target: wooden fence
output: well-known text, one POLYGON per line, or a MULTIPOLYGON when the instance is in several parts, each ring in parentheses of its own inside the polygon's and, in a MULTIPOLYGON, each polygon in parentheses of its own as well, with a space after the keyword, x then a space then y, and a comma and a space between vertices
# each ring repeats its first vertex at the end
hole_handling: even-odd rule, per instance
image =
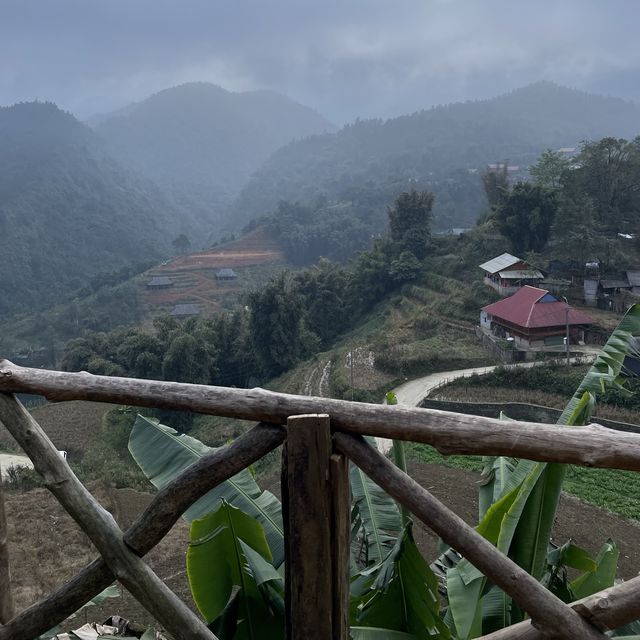
POLYGON ((13 616, 7 582, 0 586, 1 640, 31 640, 63 620, 116 579, 177 639, 216 639, 201 620, 173 594, 141 558, 165 536, 184 511, 202 495, 284 443, 282 472, 286 568, 286 636, 292 640, 346 640, 349 636, 349 485, 347 463, 350 459, 416 517, 469 560, 527 612, 532 619, 486 636, 485 640, 553 638, 574 639, 605 638, 604 632, 640 618, 640 576, 570 605, 565 605, 422 487, 401 471, 361 437, 365 435, 426 443, 445 454, 506 455, 543 461, 640 471, 640 435, 616 432, 596 425, 569 427, 522 422, 517 423, 426 409, 391 407, 275 393, 259 389, 237 389, 29 369, 0 359, 0 420, 30 457, 46 485, 96 546, 101 556, 51 595, 13 616), (258 421, 258 425, 229 444, 206 455, 158 492, 144 513, 124 533, 74 475, 43 431, 15 397, 15 393, 39 394, 52 401, 87 400, 189 411, 258 421))

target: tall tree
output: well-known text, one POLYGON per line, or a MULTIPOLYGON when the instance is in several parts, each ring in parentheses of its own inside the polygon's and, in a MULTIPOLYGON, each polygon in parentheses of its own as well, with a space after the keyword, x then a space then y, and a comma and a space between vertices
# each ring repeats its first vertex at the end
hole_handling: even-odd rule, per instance
POLYGON ((594 205, 596 222, 603 228, 609 231, 623 231, 626 226, 637 222, 640 205, 640 140, 629 141, 610 137, 596 142, 587 142, 583 144, 577 162, 578 167, 571 175, 573 184, 569 185, 570 189, 581 191, 591 198, 594 205))
POLYGON ((544 188, 555 191, 561 188, 563 176, 570 169, 571 163, 566 156, 559 152, 547 149, 533 166, 529 170, 535 184, 544 188))
POLYGON ((400 194, 388 211, 390 233, 390 237, 396 248, 394 252, 397 256, 406 251, 411 252, 419 261, 427 256, 427 247, 431 232, 432 212, 434 197, 431 192, 411 190, 412 191, 400 194))
POLYGON ((503 203, 496 209, 495 218, 500 232, 511 241, 514 251, 521 253, 531 250, 540 252, 546 245, 558 206, 555 194, 539 186, 521 182, 515 185, 503 203))
POLYGON ((499 164, 494 168, 487 167, 482 176, 482 181, 485 193, 491 209, 494 210, 503 202, 509 191, 509 187, 507 171, 507 162, 499 164))

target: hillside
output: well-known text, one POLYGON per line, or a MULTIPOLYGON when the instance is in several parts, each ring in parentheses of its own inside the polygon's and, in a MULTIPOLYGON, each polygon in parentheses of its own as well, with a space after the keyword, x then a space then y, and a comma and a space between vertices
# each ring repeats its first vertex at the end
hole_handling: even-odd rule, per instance
POLYGON ((370 215, 372 232, 380 231, 385 221, 384 206, 399 193, 412 187, 434 191, 436 225, 443 229, 472 226, 486 205, 479 174, 488 163, 507 160, 526 175, 526 168, 547 148, 575 147, 583 140, 611 135, 633 138, 640 132, 640 106, 619 99, 596 96, 543 81, 489 100, 451 104, 388 120, 357 121, 336 133, 319 135, 292 143, 276 152, 257 172, 233 205, 236 215, 245 219, 260 216, 273 210, 280 200, 309 203, 323 196, 331 204, 342 202, 358 203, 366 199, 375 211, 370 215))
POLYGON ((107 117, 94 126, 116 158, 155 181, 176 199, 213 225, 222 205, 228 203, 254 171, 277 149, 295 139, 335 129, 331 124, 314 111, 274 92, 262 91, 235 93, 209 83, 190 83, 162 91, 141 102, 129 106, 107 117))
POLYGON ((142 181, 121 168, 105 151, 98 137, 88 128, 50 103, 25 103, 0 109, 0 266, 3 276, 0 280, 0 316, 12 312, 37 309, 58 300, 70 291, 83 285, 95 274, 111 271, 165 255, 177 227, 170 217, 172 212, 168 202, 150 183, 142 181))

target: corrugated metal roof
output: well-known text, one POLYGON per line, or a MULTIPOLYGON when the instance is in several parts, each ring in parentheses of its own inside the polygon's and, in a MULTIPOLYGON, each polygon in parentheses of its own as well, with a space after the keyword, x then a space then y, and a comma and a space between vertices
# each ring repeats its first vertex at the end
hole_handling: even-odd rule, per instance
POLYGON ((480 265, 480 268, 491 274, 494 274, 521 261, 522 260, 508 253, 503 253, 503 254, 488 261, 480 265))
POLYGON ((548 291, 527 285, 518 290, 514 295, 502 300, 484 307, 483 311, 492 316, 523 328, 535 328, 554 327, 565 325, 567 320, 567 306, 569 310, 568 321, 570 325, 594 324, 593 320, 586 314, 553 297, 548 291))
POLYGON ((216 273, 216 277, 219 278, 233 278, 237 277, 237 276, 234 270, 230 268, 222 268, 216 273))
POLYGON ((539 271, 534 269, 526 270, 521 270, 513 269, 515 270, 501 271, 499 272, 499 276, 504 279, 541 279, 545 276, 539 271))
POLYGON ((634 271, 627 271, 626 274, 630 286, 635 287, 640 287, 640 271, 634 271))
POLYGON ((169 286, 172 284, 172 280, 167 276, 157 276, 153 277, 148 281, 147 286, 151 287, 156 286, 169 286))
POLYGON ((613 279, 609 280, 601 279, 600 283, 603 289, 627 288, 630 286, 628 280, 618 279, 613 279))
POLYGON ((192 316, 197 315, 201 312, 197 304, 177 304, 170 313, 171 316, 192 316))

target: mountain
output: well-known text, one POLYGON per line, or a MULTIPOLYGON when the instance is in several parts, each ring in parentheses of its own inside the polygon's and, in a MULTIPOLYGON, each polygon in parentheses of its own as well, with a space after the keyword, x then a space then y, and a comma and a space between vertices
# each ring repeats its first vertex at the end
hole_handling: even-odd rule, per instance
POLYGON ((249 177, 274 151, 295 139, 335 129, 330 123, 314 111, 270 90, 235 93, 209 83, 189 83, 162 91, 139 103, 133 104, 95 123, 95 128, 118 160, 154 180, 181 205, 196 213, 201 221, 211 223, 218 220, 222 208, 232 200, 249 177))
POLYGON ((96 274, 116 270, 131 263, 148 261, 167 254, 170 240, 180 227, 172 221, 170 204, 153 185, 132 175, 110 157, 96 134, 69 114, 61 111, 54 104, 33 102, 0 108, 0 280, 0 315, 17 311, 37 309, 61 298, 96 274))
POLYGON ((521 166, 520 175, 526 176, 526 169, 547 148, 576 147, 582 140, 613 136, 634 137, 640 133, 640 106, 618 99, 592 95, 546 82, 540 82, 489 100, 451 104, 388 120, 358 121, 332 134, 318 135, 292 143, 277 151, 254 175, 232 206, 238 223, 274 210, 279 200, 299 201, 304 204, 320 199, 330 204, 371 200, 373 192, 378 200, 376 212, 371 214, 373 232, 385 224, 384 208, 399 192, 412 188, 432 190, 436 196, 434 212, 437 226, 444 228, 472 226, 486 204, 479 175, 487 164, 502 161, 521 166))

